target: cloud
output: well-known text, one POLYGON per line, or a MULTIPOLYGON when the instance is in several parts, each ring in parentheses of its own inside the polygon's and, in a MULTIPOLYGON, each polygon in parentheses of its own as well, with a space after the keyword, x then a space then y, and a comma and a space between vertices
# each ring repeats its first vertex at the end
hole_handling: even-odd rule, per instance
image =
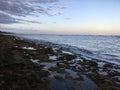
MULTIPOLYGON (((57 12, 57 13, 50 14, 50 10, 51 12, 53 8, 54 10, 54 6, 47 6, 50 4, 55 2, 59 2, 59 0, 0 0, 0 12, 3 12, 1 13, 0 13, 1 15, 0 19, 0 23, 2 23, 3 21, 4 24, 9 23, 18 23, 18 21, 15 21, 20 19, 13 18, 16 16, 19 17, 25 17, 29 15, 33 16, 40 15, 40 14, 43 15, 47 15, 52 16, 59 15, 63 14, 61 12, 57 12), (46 6, 43 6, 44 3, 46 6), (5 15, 2 13, 6 13, 5 15), (10 17, 13 16, 14 16, 14 17, 10 17)), ((36 21, 27 21, 27 22, 36 23, 38 22, 36 21)), ((65 7, 63 6, 61 7, 59 7, 59 9, 62 8, 61 9, 65 7)), ((21 20, 19 21, 24 21, 26 22, 25 20, 21 20)))
POLYGON ((33 2, 46 3, 52 3, 60 0, 25 0, 23 1, 33 2))
POLYGON ((52 13, 48 13, 49 16, 55 16, 62 15, 64 13, 62 12, 54 12, 52 13))
POLYGON ((3 24, 8 24, 15 23, 19 23, 16 19, 6 14, 0 13, 0 23, 3 24))
POLYGON ((30 23, 34 23, 41 24, 43 23, 35 20, 32 20, 20 19, 12 17, 10 15, 0 12, 0 24, 6 24, 19 23, 25 23, 23 22, 27 23, 25 22, 30 23))
POLYGON ((41 12, 45 11, 44 10, 41 6, 38 5, 33 3, 33 2, 38 1, 40 0, 1 0, 0 3, 0 10, 4 12, 8 13, 12 15, 23 16, 29 15, 31 13, 36 11, 41 12))
POLYGON ((67 7, 65 6, 58 6, 59 9, 65 9, 67 7))
POLYGON ((71 20, 71 18, 69 17, 67 18, 64 19, 66 20, 71 20))
POLYGON ((21 22, 34 23, 41 24, 43 23, 35 20, 29 20, 17 19, 17 20, 21 22))

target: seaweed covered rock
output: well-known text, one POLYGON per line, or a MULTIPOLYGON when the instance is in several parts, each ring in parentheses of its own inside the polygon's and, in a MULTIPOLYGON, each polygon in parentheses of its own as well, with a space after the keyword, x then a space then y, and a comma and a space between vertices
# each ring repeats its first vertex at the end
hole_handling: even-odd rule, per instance
POLYGON ((57 59, 62 60, 68 60, 68 61, 76 58, 76 55, 65 54, 61 54, 59 58, 57 59))
POLYGON ((91 67, 97 67, 98 66, 97 62, 89 60, 84 60, 79 63, 82 65, 87 65, 91 67))

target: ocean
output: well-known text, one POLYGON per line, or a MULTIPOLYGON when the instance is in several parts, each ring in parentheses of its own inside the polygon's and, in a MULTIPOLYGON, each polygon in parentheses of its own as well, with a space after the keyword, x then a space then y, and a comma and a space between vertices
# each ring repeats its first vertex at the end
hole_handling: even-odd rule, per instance
POLYGON ((113 63, 120 65, 120 36, 100 35, 49 35, 45 34, 47 35, 41 34, 16 34, 16 36, 27 39, 34 41, 41 44, 45 44, 56 48, 60 48, 69 52, 76 53, 74 54, 79 54, 83 56, 88 59, 95 60, 93 59, 97 59, 113 63))

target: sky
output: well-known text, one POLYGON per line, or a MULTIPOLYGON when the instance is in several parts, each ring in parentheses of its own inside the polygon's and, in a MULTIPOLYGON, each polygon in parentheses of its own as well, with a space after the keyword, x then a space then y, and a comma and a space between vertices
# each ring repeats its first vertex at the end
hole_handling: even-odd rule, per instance
POLYGON ((109 35, 120 35, 120 0, 0 0, 0 30, 12 32, 23 33, 31 33, 52 34, 86 34, 109 35))

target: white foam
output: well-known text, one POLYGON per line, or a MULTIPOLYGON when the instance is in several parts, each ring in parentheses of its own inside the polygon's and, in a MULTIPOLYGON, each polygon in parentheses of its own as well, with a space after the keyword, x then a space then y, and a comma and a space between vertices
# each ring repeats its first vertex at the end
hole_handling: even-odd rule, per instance
POLYGON ((62 50, 62 53, 66 54, 75 55, 73 53, 66 51, 62 50))
POLYGON ((53 56, 49 56, 49 59, 52 60, 57 60, 58 57, 54 55, 53 56))
POLYGON ((22 49, 33 50, 37 50, 35 48, 31 47, 22 47, 22 49))
POLYGON ((98 67, 103 67, 105 63, 106 62, 98 62, 98 67))
POLYGON ((57 48, 53 48, 51 49, 55 52, 57 52, 58 49, 57 48))
POLYGON ((39 60, 31 58, 30 61, 32 61, 34 63, 40 64, 38 62, 39 60))

